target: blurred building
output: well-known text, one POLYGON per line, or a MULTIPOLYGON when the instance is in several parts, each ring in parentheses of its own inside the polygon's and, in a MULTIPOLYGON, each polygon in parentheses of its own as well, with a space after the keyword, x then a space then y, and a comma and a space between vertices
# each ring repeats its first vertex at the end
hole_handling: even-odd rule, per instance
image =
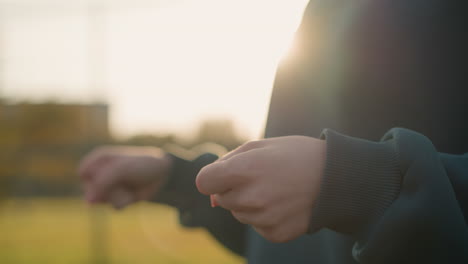
POLYGON ((108 106, 103 104, 66 104, 50 103, 38 104, 28 103, 10 104, 0 103, 0 179, 12 195, 49 195, 70 194, 77 191, 76 167, 81 156, 95 146, 109 142, 110 137, 108 122, 108 106))

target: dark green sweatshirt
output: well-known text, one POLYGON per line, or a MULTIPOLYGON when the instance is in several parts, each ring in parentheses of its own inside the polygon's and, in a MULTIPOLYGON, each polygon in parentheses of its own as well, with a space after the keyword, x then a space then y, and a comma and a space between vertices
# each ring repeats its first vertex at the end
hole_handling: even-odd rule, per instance
POLYGON ((468 103, 466 55, 467 43, 467 4, 460 0, 376 0, 370 1, 324 0, 310 2, 296 37, 295 50, 280 65, 274 86, 266 130, 266 137, 293 135, 320 136, 327 141, 327 157, 325 171, 317 204, 312 212, 310 233, 288 243, 276 244, 268 242, 247 226, 236 221, 229 212, 219 208, 209 208, 209 198, 198 193, 194 183, 195 177, 201 168, 217 159, 216 155, 206 154, 190 162, 174 156, 174 167, 168 184, 156 200, 179 208, 181 224, 191 227, 204 227, 225 246, 242 255, 252 264, 299 263, 343 264, 358 263, 468 263, 468 154, 462 155, 468 151, 468 103))

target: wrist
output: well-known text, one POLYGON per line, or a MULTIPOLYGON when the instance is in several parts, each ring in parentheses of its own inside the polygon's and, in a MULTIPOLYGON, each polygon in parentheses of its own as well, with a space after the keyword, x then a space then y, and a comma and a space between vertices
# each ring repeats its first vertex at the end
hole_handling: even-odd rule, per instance
POLYGON ((168 182, 174 168, 174 160, 173 156, 168 153, 165 153, 160 162, 161 162, 161 173, 163 186, 168 182))

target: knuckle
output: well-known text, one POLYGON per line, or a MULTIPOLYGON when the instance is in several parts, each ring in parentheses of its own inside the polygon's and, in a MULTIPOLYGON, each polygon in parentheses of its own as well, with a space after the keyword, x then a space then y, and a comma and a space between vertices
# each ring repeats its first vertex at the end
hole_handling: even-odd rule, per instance
POLYGON ((243 182, 248 182, 252 180, 254 175, 252 172, 255 166, 254 162, 248 160, 242 159, 235 159, 225 162, 227 164, 224 164, 223 170, 227 177, 235 177, 243 182))
POLYGON ((217 165, 218 170, 217 171, 218 176, 222 176, 220 174, 224 175, 227 177, 231 177, 237 174, 238 169, 237 167, 237 163, 230 161, 224 161, 217 163, 217 165))
POLYGON ((244 160, 240 161, 238 167, 239 167, 239 171, 244 175, 251 175, 252 172, 256 171, 257 165, 257 164, 254 160, 250 159, 242 159, 244 160))
POLYGON ((243 150, 248 150, 257 148, 261 146, 261 141, 255 140, 251 140, 253 141, 249 141, 244 144, 241 148, 243 148, 243 150))

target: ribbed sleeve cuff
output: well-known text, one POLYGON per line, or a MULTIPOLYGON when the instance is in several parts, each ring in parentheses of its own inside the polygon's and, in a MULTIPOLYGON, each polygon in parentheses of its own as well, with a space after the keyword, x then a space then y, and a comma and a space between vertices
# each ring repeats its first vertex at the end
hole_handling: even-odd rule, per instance
POLYGON ((343 135, 331 130, 323 130, 321 137, 327 141, 327 158, 319 196, 313 209, 310 228, 310 232, 314 232, 322 228, 328 228, 343 233, 354 234, 360 232, 366 224, 383 215, 384 212, 397 197, 400 189, 401 181, 401 174, 399 169, 397 153, 394 146, 387 142, 373 142, 343 135))

